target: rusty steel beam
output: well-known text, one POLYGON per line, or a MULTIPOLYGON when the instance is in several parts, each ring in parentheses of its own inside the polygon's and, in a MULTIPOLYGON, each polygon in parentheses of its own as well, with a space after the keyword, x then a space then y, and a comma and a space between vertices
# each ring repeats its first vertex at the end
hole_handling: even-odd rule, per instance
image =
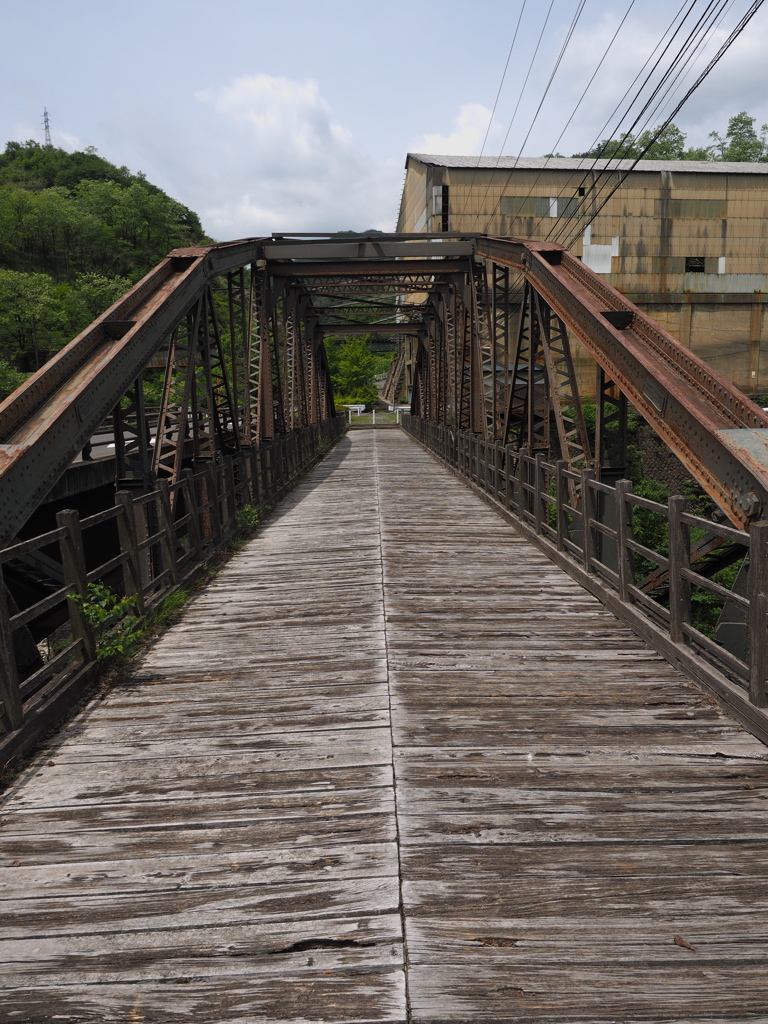
POLYGON ((261 238, 214 246, 202 246, 174 251, 70 343, 61 350, 0 405, 0 542, 9 542, 119 402, 180 321, 194 305, 214 277, 262 258, 261 238))
MULTIPOLYGON (((230 393, 222 354, 211 365, 217 382, 208 405, 231 409, 218 418, 235 437, 263 439, 313 417, 328 415, 333 407, 322 336, 349 333, 383 333, 414 336, 404 342, 419 405, 426 414, 496 437, 511 384, 507 366, 500 370, 497 359, 509 342, 509 314, 517 300, 511 288, 509 269, 516 270, 593 357, 736 524, 742 526, 768 508, 768 416, 589 269, 556 244, 478 236, 344 236, 259 238, 175 251, 0 406, 0 540, 11 538, 174 331, 218 276, 237 275, 228 285, 231 361, 238 366, 230 393), (359 319, 366 299, 409 312, 409 322, 366 324, 359 319), (346 298, 353 322, 328 323, 346 298), (335 308, 324 313, 323 299, 334 295, 335 308), (247 295, 244 269, 252 268, 247 295)), ((222 348, 211 300, 212 332, 204 331, 203 350, 222 348)))
POLYGON ((477 255, 521 272, 577 336, 583 345, 735 524, 742 527, 768 510, 768 415, 624 297, 562 247, 547 243, 478 237, 477 255))
POLYGON ((410 258, 383 260, 382 259, 313 260, 297 263, 283 262, 270 265, 270 274, 275 277, 300 278, 319 278, 334 277, 348 279, 354 279, 359 276, 372 278, 391 277, 407 279, 415 276, 428 278, 449 273, 466 273, 470 267, 467 259, 450 257, 437 259, 414 259, 410 258))
POLYGON ((333 324, 319 323, 318 327, 325 336, 348 335, 391 335, 418 334, 426 329, 424 322, 408 322, 389 324, 349 324, 339 323, 333 324))
POLYGON ((297 259, 307 260, 352 259, 380 260, 389 258, 438 257, 472 256, 474 252, 474 238, 444 241, 442 237, 432 240, 420 240, 406 241, 395 236, 395 240, 379 240, 373 239, 344 242, 332 239, 314 242, 298 239, 292 242, 284 240, 266 241, 263 247, 266 260, 297 259))

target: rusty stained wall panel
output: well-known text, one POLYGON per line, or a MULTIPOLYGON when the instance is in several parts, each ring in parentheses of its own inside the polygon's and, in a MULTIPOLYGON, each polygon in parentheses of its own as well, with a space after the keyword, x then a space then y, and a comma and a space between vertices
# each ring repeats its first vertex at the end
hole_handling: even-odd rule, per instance
MULTIPOLYGON (((679 162, 642 161, 641 168, 630 173, 601 212, 592 219, 590 190, 606 190, 618 181, 617 171, 607 172, 601 179, 588 160, 583 169, 575 169, 573 160, 521 161, 517 167, 471 166, 476 158, 429 158, 426 164, 409 154, 401 220, 413 231, 415 207, 425 205, 427 179, 450 182, 450 230, 537 239, 574 237, 570 250, 599 272, 610 267, 602 276, 736 385, 750 394, 768 393, 768 330, 762 305, 763 294, 768 292, 768 169, 760 165, 693 164, 681 168, 679 162), (702 272, 692 272, 685 266, 687 257, 703 259, 702 272)), ((576 346, 577 375, 586 394, 594 393, 594 363, 576 346)))

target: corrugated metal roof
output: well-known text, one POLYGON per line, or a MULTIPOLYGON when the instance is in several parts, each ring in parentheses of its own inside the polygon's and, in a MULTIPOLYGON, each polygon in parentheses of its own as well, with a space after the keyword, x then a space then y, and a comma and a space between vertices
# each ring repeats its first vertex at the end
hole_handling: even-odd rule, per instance
POLYGON ((631 159, 614 160, 585 158, 530 158, 461 156, 408 153, 408 158, 413 158, 425 164, 452 168, 479 169, 563 170, 570 171, 601 170, 606 169, 658 173, 665 170, 675 172, 725 174, 768 174, 768 162, 763 163, 679 160, 675 161, 653 160, 640 160, 634 167, 631 159))

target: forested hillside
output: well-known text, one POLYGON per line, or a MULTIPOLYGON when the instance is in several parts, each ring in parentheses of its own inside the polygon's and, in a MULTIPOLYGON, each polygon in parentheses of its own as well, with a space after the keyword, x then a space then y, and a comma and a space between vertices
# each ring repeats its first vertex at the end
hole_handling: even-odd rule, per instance
POLYGON ((198 216, 139 175, 105 161, 92 150, 73 153, 32 143, 10 142, 0 157, 0 398, 4 397, 24 379, 174 248, 199 243, 205 237, 198 216))

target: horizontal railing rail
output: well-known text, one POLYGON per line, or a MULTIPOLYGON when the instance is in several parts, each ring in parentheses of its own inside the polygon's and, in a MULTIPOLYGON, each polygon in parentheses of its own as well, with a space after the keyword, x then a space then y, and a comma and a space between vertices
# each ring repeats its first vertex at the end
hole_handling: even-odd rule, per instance
POLYGON ((190 581, 237 533, 237 514, 246 504, 256 507, 274 503, 345 429, 345 417, 338 416, 226 457, 217 456, 196 471, 185 470, 176 484, 160 481, 153 492, 137 494, 126 489, 116 493, 114 506, 85 518, 70 509, 57 513, 57 528, 0 550, 0 762, 32 745, 57 714, 61 715, 78 696, 100 659, 100 643, 88 616, 89 584, 107 584, 118 611, 105 621, 107 638, 131 619, 132 630, 174 590, 190 581), (55 560, 63 569, 63 583, 33 603, 18 609, 7 585, 7 567, 37 556, 55 560))
POLYGON ((633 493, 631 480, 619 480, 615 487, 596 480, 590 468, 574 473, 565 461, 547 462, 543 455, 512 448, 449 425, 411 416, 403 416, 404 429, 516 522, 519 529, 615 613, 626 621, 670 661, 700 683, 755 734, 768 743, 768 565, 768 522, 755 522, 745 531, 692 514, 687 498, 674 495, 666 505, 633 493), (739 544, 749 560, 744 592, 735 591, 698 572, 691 558, 692 542, 706 534, 718 541, 739 544), (696 591, 727 607, 743 626, 745 654, 742 658, 725 649, 706 628, 696 625, 693 605, 696 591), (641 516, 656 517, 667 543, 654 548, 637 527, 641 516), (650 571, 663 574, 666 589, 664 603, 639 586, 650 571))

